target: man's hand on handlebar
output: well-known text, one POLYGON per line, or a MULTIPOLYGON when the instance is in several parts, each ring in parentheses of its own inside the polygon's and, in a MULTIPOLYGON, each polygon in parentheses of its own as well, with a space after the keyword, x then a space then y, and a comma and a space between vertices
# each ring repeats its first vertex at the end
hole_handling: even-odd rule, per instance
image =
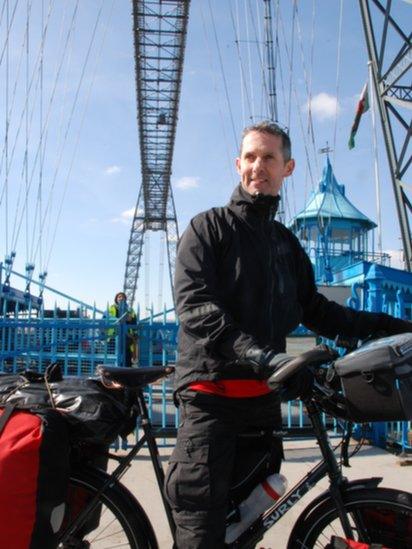
MULTIPOLYGON (((273 350, 269 348, 262 349, 257 346, 253 346, 246 351, 243 362, 253 366, 255 371, 261 379, 268 379, 269 387, 272 374, 280 369, 285 367, 287 370, 287 365, 292 362, 296 358, 284 353, 277 353, 273 350)), ((302 367, 289 379, 283 383, 281 387, 275 387, 280 390, 282 400, 292 400, 310 394, 313 384, 314 377, 311 371, 306 367, 302 367)))
POLYGON ((266 379, 277 369, 288 362, 291 358, 290 356, 284 353, 277 353, 272 349, 268 347, 262 348, 254 345, 246 351, 241 361, 244 364, 251 365, 258 376, 262 379, 266 379))
POLYGON ((299 397, 304 398, 310 394, 313 386, 314 376, 310 367, 327 363, 337 358, 338 353, 325 345, 320 345, 295 357, 283 354, 276 355, 271 361, 274 366, 276 361, 276 366, 267 381, 270 388, 280 391, 282 400, 292 400, 299 397))

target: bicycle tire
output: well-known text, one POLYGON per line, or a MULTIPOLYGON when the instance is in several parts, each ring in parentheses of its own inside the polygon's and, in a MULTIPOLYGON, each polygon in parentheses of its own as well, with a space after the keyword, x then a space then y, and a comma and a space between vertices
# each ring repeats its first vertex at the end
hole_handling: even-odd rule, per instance
MULTIPOLYGON (((122 485, 113 480, 110 486, 99 496, 99 505, 76 531, 66 540, 57 546, 61 549, 109 549, 113 547, 130 547, 130 549, 158 549, 156 538, 147 515, 135 497, 122 485)), ((96 470, 89 470, 71 475, 69 483, 69 490, 62 532, 69 526, 91 498, 101 489, 108 476, 103 472, 96 470)))
MULTIPOLYGON (((401 491, 385 488, 351 490, 344 494, 344 503, 354 534, 354 541, 369 543, 380 543, 392 549, 404 549, 412 546, 412 495, 401 491)), ((331 540, 332 535, 339 536, 345 538, 335 507, 331 499, 327 499, 310 513, 300 525, 295 526, 288 543, 288 549, 320 549, 326 546, 331 540)))

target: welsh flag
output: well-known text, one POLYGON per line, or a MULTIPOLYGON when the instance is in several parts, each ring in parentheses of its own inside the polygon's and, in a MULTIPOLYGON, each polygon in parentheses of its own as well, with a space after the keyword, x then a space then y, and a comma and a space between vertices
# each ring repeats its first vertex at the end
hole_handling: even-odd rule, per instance
POLYGON ((368 88, 366 83, 361 93, 359 101, 357 107, 355 118, 352 126, 349 140, 348 145, 349 149, 353 149, 355 145, 355 136, 357 132, 361 117, 365 112, 369 110, 368 88))

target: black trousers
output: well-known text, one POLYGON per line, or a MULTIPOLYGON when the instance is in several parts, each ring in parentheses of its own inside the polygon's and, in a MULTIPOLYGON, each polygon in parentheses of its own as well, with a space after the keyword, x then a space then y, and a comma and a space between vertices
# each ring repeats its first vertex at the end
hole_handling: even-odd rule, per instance
MULTIPOLYGON (((181 549, 220 549, 224 547, 225 531, 230 489, 236 481, 236 477, 242 476, 242 466, 248 453, 253 453, 255 445, 245 445, 239 435, 246 433, 262 431, 271 432, 281 427, 280 403, 273 393, 259 397, 234 399, 185 390, 178 395, 181 421, 178 430, 176 445, 170 459, 165 481, 165 494, 171 506, 176 526, 176 548, 181 549)), ((283 455, 281 438, 270 437, 270 456, 264 476, 279 471, 283 455)))

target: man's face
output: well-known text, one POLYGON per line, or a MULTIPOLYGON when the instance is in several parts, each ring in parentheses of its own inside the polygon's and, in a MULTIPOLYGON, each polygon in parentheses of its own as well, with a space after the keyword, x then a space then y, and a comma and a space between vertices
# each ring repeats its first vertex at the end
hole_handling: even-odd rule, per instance
POLYGON ((292 174, 295 164, 293 159, 285 162, 282 152, 282 137, 262 132, 252 131, 245 136, 243 140, 241 155, 236 161, 237 170, 241 178, 241 184, 244 190, 253 195, 257 193, 274 196, 278 195, 284 178, 292 174))

